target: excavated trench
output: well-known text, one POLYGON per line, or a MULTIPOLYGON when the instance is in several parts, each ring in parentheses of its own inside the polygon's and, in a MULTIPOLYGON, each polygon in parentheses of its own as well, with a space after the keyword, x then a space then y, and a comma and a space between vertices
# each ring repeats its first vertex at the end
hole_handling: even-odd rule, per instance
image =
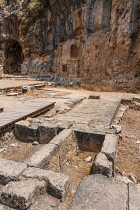
MULTIPOLYGON (((30 161, 28 161, 30 158, 34 160, 35 159, 40 159, 41 154, 37 153, 44 147, 46 147, 46 155, 48 151, 47 146, 52 145, 57 145, 57 149, 50 151, 50 156, 46 157, 46 161, 42 164, 38 167, 40 168, 53 171, 59 173, 63 173, 69 176, 69 184, 70 182, 68 193, 65 201, 61 203, 60 209, 67 209, 71 202, 78 186, 81 181, 83 177, 90 175, 88 174, 93 174, 93 170, 94 162, 95 158, 100 151, 105 137, 104 135, 98 135, 90 133, 87 133, 79 131, 72 131, 70 135, 67 136, 63 135, 67 129, 62 131, 57 135, 52 138, 48 144, 39 144, 35 146, 30 142, 26 142, 28 143, 18 141, 12 134, 11 137, 16 140, 10 142, 10 144, 13 143, 9 149, 11 150, 10 154, 3 154, 3 158, 11 160, 14 160, 18 162, 27 162, 30 166, 30 161), (57 139, 63 139, 60 145, 57 141, 57 139), (20 147, 25 147, 23 154, 21 154, 22 151, 20 147)), ((37 167, 39 166, 34 166, 37 167)))

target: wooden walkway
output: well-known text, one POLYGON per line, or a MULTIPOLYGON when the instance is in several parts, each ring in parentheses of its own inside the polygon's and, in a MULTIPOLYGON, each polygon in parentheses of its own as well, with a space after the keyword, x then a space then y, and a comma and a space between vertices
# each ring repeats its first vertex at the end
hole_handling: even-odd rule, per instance
POLYGON ((2 133, 12 128, 13 128, 15 123, 21 120, 24 120, 29 117, 34 117, 39 115, 49 110, 54 107, 55 103, 55 102, 37 101, 32 101, 28 102, 19 106, 8 109, 8 110, 1 113, 0 114, 0 133, 2 133))

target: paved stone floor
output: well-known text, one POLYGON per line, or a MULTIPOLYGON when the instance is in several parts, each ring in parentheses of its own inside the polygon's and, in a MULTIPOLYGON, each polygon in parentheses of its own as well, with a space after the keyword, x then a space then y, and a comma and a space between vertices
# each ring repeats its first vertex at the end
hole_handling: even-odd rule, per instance
POLYGON ((139 210, 140 208, 140 186, 132 184, 127 184, 123 182, 117 181, 113 179, 106 178, 105 176, 99 175, 90 175, 92 176, 85 177, 81 182, 79 186, 75 196, 72 203, 71 204, 69 210, 127 210, 139 210))

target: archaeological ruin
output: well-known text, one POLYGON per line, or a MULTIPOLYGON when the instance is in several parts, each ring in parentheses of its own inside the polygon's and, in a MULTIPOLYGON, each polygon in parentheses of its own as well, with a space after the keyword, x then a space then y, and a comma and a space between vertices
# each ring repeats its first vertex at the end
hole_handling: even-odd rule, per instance
POLYGON ((0 0, 0 210, 121 210, 140 210, 140 0, 6 0, 0 0))

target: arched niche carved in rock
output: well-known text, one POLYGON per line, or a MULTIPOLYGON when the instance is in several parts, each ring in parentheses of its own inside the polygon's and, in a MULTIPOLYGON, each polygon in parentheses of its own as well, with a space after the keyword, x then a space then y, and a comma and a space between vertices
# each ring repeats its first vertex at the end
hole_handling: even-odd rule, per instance
POLYGON ((78 47, 74 44, 73 44, 70 49, 70 58, 73 59, 77 59, 78 57, 78 47))
POLYGON ((50 30, 48 30, 47 35, 47 41, 50 42, 51 42, 53 38, 52 31, 50 30))
POLYGON ((3 22, 3 31, 5 35, 10 36, 11 36, 15 39, 17 39, 18 35, 18 19, 16 15, 12 15, 10 16, 5 18, 3 22))

